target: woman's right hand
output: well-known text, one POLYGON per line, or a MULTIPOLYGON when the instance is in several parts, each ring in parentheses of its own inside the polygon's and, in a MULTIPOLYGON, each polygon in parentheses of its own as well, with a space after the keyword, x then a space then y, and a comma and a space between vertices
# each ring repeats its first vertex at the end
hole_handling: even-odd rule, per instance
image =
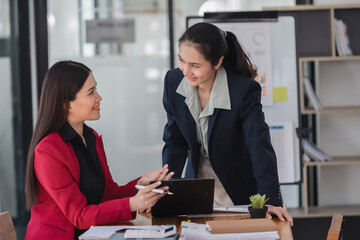
MULTIPOLYGON (((153 192, 151 191, 161 185, 161 181, 158 181, 154 183, 149 185, 148 185, 144 188, 139 190, 135 196, 131 197, 130 198, 129 203, 131 212, 140 211, 150 210, 152 206, 154 206, 157 201, 166 194, 164 194, 153 192)), ((169 190, 167 186, 160 188, 164 190, 169 190)))

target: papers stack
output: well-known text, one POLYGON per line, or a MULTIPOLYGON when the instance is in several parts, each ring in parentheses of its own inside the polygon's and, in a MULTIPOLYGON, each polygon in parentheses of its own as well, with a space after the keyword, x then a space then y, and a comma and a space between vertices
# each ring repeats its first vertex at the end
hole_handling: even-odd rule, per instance
POLYGON ((312 159, 316 161, 332 161, 332 158, 320 150, 313 144, 309 141, 305 139, 302 139, 302 143, 304 148, 304 151, 308 158, 312 159))
MULTIPOLYGON (((91 226, 86 232, 79 236, 79 240, 94 240, 92 239, 101 240, 106 240, 116 233, 118 231, 123 231, 121 235, 122 239, 126 230, 140 230, 153 231, 151 230, 159 231, 159 237, 164 237, 168 236, 166 234, 162 234, 162 231, 169 228, 169 225, 157 225, 135 226, 126 226, 122 225, 124 226, 91 226)), ((172 225, 173 229, 171 233, 176 233, 176 226, 172 225)))
POLYGON ((176 226, 158 226, 163 228, 159 229, 129 229, 125 231, 124 239, 125 238, 129 238, 133 239, 142 238, 163 238, 176 234, 176 226))
MULTIPOLYGON (((199 240, 203 239, 210 240, 217 240, 221 239, 234 240, 248 239, 249 240, 254 239, 271 240, 280 239, 277 229, 276 224, 272 222, 274 224, 270 230, 261 231, 261 228, 255 224, 251 223, 256 229, 252 228, 252 232, 239 232, 240 230, 237 227, 238 231, 235 233, 212 233, 210 227, 209 229, 209 224, 215 226, 218 222, 222 223, 220 222, 229 222, 224 220, 224 221, 212 221, 207 224, 200 224, 189 222, 191 223, 182 223, 181 227, 182 227, 181 233, 180 240, 199 240)), ((237 225, 241 221, 239 226, 247 222, 251 222, 256 219, 247 219, 245 220, 229 220, 232 226, 237 225)), ((271 221, 272 220, 266 219, 260 219, 265 220, 271 221)), ((229 225, 228 223, 225 224, 229 225)))
POLYGON ((320 102, 312 87, 311 83, 309 78, 305 77, 303 79, 306 96, 308 97, 310 104, 315 110, 319 110, 323 109, 323 107, 320 102))
POLYGON ((352 56, 353 54, 350 45, 347 29, 347 26, 342 20, 334 19, 335 29, 335 38, 336 48, 339 56, 352 56))

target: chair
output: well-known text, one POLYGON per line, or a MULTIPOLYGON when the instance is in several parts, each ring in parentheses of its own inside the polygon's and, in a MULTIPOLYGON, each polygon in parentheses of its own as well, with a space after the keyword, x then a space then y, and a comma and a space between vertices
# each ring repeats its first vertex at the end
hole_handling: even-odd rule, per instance
POLYGON ((341 239, 342 225, 343 219, 343 215, 341 214, 334 214, 332 218, 331 226, 330 227, 328 231, 327 239, 325 240, 337 240, 341 239))
POLYGON ((15 230, 12 219, 10 213, 11 212, 2 212, 4 213, 0 213, 0 240, 16 240, 16 235, 15 230))

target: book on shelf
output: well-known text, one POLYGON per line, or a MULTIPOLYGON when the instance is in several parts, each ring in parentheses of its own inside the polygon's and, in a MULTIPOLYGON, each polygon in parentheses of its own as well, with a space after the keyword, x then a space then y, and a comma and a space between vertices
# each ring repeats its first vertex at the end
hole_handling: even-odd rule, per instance
POLYGON ((339 56, 351 56, 353 55, 352 50, 350 44, 348 33, 348 29, 346 23, 344 23, 344 21, 334 18, 335 32, 335 42, 337 51, 339 56))
POLYGON ((304 83, 305 93, 307 97, 309 100, 310 105, 316 110, 320 110, 324 108, 323 107, 322 104, 321 104, 319 99, 315 93, 310 81, 311 80, 307 77, 304 77, 303 81, 304 83))
POLYGON ((311 159, 304 151, 303 157, 303 161, 306 162, 310 162, 311 160, 311 159))
POLYGON ((306 139, 302 139, 303 149, 304 147, 304 152, 306 156, 304 159, 305 161, 308 159, 312 159, 315 161, 332 161, 332 158, 318 148, 317 146, 306 139))

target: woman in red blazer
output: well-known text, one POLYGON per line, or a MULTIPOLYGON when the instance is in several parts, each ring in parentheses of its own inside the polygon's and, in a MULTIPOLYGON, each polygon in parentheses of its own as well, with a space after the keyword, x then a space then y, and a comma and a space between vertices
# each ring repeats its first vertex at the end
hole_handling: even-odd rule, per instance
POLYGON ((31 211, 31 218, 27 226, 26 239, 75 239, 86 229, 93 225, 109 224, 134 219, 137 211, 149 210, 163 195, 150 191, 159 186, 160 182, 149 185, 151 180, 158 180, 169 179, 174 173, 168 173, 167 164, 161 169, 148 173, 142 177, 134 180, 123 186, 118 186, 113 180, 108 166, 101 136, 83 123, 87 120, 97 120, 100 116, 100 103, 102 99, 96 89, 96 82, 89 68, 80 63, 69 61, 62 61, 53 65, 48 71, 45 77, 40 102, 38 118, 30 145, 27 163, 25 189, 28 207, 31 211), (135 184, 148 185, 137 192, 135 188, 135 184))

